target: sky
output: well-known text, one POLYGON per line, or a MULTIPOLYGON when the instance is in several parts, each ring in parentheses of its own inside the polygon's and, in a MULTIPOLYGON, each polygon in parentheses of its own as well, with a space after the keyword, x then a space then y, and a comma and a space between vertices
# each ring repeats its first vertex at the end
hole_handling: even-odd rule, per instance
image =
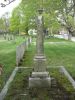
MULTIPOLYGON (((0 7, 0 18, 5 12, 9 12, 11 16, 11 14, 12 12, 15 7, 18 6, 21 1, 22 0, 15 0, 15 1, 5 7, 1 7, 1 4, 0 7)), ((0 3, 4 3, 4 0, 0 0, 0 3)), ((8 3, 7 1, 6 3, 8 3)))

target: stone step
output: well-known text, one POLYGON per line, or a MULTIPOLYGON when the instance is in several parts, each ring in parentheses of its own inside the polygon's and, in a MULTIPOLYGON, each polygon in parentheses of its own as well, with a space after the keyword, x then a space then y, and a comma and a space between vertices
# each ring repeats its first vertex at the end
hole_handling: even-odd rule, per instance
POLYGON ((51 85, 51 78, 50 77, 42 78, 37 78, 39 77, 34 78, 30 77, 29 80, 29 87, 50 87, 51 85))
POLYGON ((45 77, 49 77, 49 72, 32 72, 32 77, 35 77, 33 78, 37 77, 44 78, 45 77))
POLYGON ((57 83, 55 79, 53 78, 51 78, 51 87, 53 88, 57 87, 57 83))

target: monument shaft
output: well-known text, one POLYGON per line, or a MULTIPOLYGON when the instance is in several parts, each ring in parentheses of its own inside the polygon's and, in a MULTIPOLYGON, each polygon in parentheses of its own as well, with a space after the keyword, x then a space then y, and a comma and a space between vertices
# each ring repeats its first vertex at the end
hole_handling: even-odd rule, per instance
POLYGON ((45 62, 46 64, 46 59, 44 55, 44 38, 43 25, 43 16, 39 14, 37 17, 36 24, 37 22, 37 33, 36 46, 36 56, 34 58, 34 71, 37 72, 41 72, 46 71, 46 66, 45 62))
POLYGON ((43 25, 43 17, 44 16, 41 15, 37 16, 37 33, 36 46, 36 51, 37 55, 43 55, 44 53, 44 38, 43 25))
POLYGON ((46 71, 46 59, 44 55, 44 39, 43 24, 43 17, 40 12, 41 11, 43 10, 39 10, 39 15, 37 17, 37 21, 36 19, 37 25, 37 32, 36 47, 36 54, 34 58, 34 69, 30 78, 29 79, 29 87, 49 87, 50 86, 50 82, 51 80, 49 74, 50 73, 46 71))

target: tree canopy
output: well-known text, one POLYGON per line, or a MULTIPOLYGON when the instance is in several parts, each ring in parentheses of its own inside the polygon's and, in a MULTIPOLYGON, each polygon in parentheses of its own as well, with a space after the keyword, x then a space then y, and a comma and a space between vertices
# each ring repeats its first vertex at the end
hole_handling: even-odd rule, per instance
POLYGON ((59 29, 61 25, 64 25, 68 30, 67 26, 68 27, 70 23, 74 23, 73 22, 72 20, 75 19, 75 12, 74 14, 75 10, 75 6, 74 8, 75 1, 73 0, 22 0, 22 1, 18 7, 13 10, 12 17, 10 19, 10 30, 14 31, 14 30, 19 32, 22 31, 28 32, 28 29, 32 28, 36 28, 35 20, 35 16, 36 18, 38 11, 36 11, 40 8, 44 10, 43 12, 44 20, 44 24, 45 28, 50 28, 52 31, 52 29, 56 31, 57 30, 59 29), (60 21, 58 19, 59 17, 60 21), (71 22, 70 20, 71 19, 71 22))

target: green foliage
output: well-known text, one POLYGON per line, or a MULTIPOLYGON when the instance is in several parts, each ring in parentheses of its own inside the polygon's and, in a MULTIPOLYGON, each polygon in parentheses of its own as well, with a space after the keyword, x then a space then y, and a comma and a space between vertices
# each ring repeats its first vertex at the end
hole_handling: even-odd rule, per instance
POLYGON ((1 31, 5 31, 6 30, 5 19, 6 18, 0 18, 0 29, 1 31))
POLYGON ((49 28, 47 27, 53 27, 54 30, 59 29, 57 28, 60 26, 57 21, 56 18, 55 11, 58 10, 62 9, 63 7, 62 3, 63 5, 63 0, 43 0, 45 1, 39 0, 31 0, 33 1, 29 0, 22 0, 21 4, 16 8, 15 9, 13 12, 12 17, 10 23, 11 21, 11 24, 10 29, 13 30, 18 30, 19 28, 19 31, 26 31, 27 33, 28 29, 32 28, 36 28, 35 19, 36 16, 38 12, 36 11, 40 8, 44 9, 44 14, 43 15, 45 18, 45 27, 49 28), (30 20, 35 20, 33 21, 30 20), (56 26, 56 29, 55 28, 56 26))
POLYGON ((4 26, 4 23, 2 18, 0 18, 0 28, 1 30, 4 26))
POLYGON ((54 13, 50 14, 52 15, 48 14, 44 14, 44 24, 45 22, 44 26, 49 29, 49 33, 51 34, 58 33, 59 29, 60 29, 61 25, 56 18, 56 14, 54 13))
POLYGON ((20 23, 20 16, 18 10, 18 8, 15 8, 12 14, 12 17, 10 19, 10 31, 17 31, 15 32, 19 31, 20 23))
POLYGON ((68 17, 67 15, 67 22, 69 26, 74 27, 75 27, 74 20, 74 18, 73 17, 69 15, 68 17))

